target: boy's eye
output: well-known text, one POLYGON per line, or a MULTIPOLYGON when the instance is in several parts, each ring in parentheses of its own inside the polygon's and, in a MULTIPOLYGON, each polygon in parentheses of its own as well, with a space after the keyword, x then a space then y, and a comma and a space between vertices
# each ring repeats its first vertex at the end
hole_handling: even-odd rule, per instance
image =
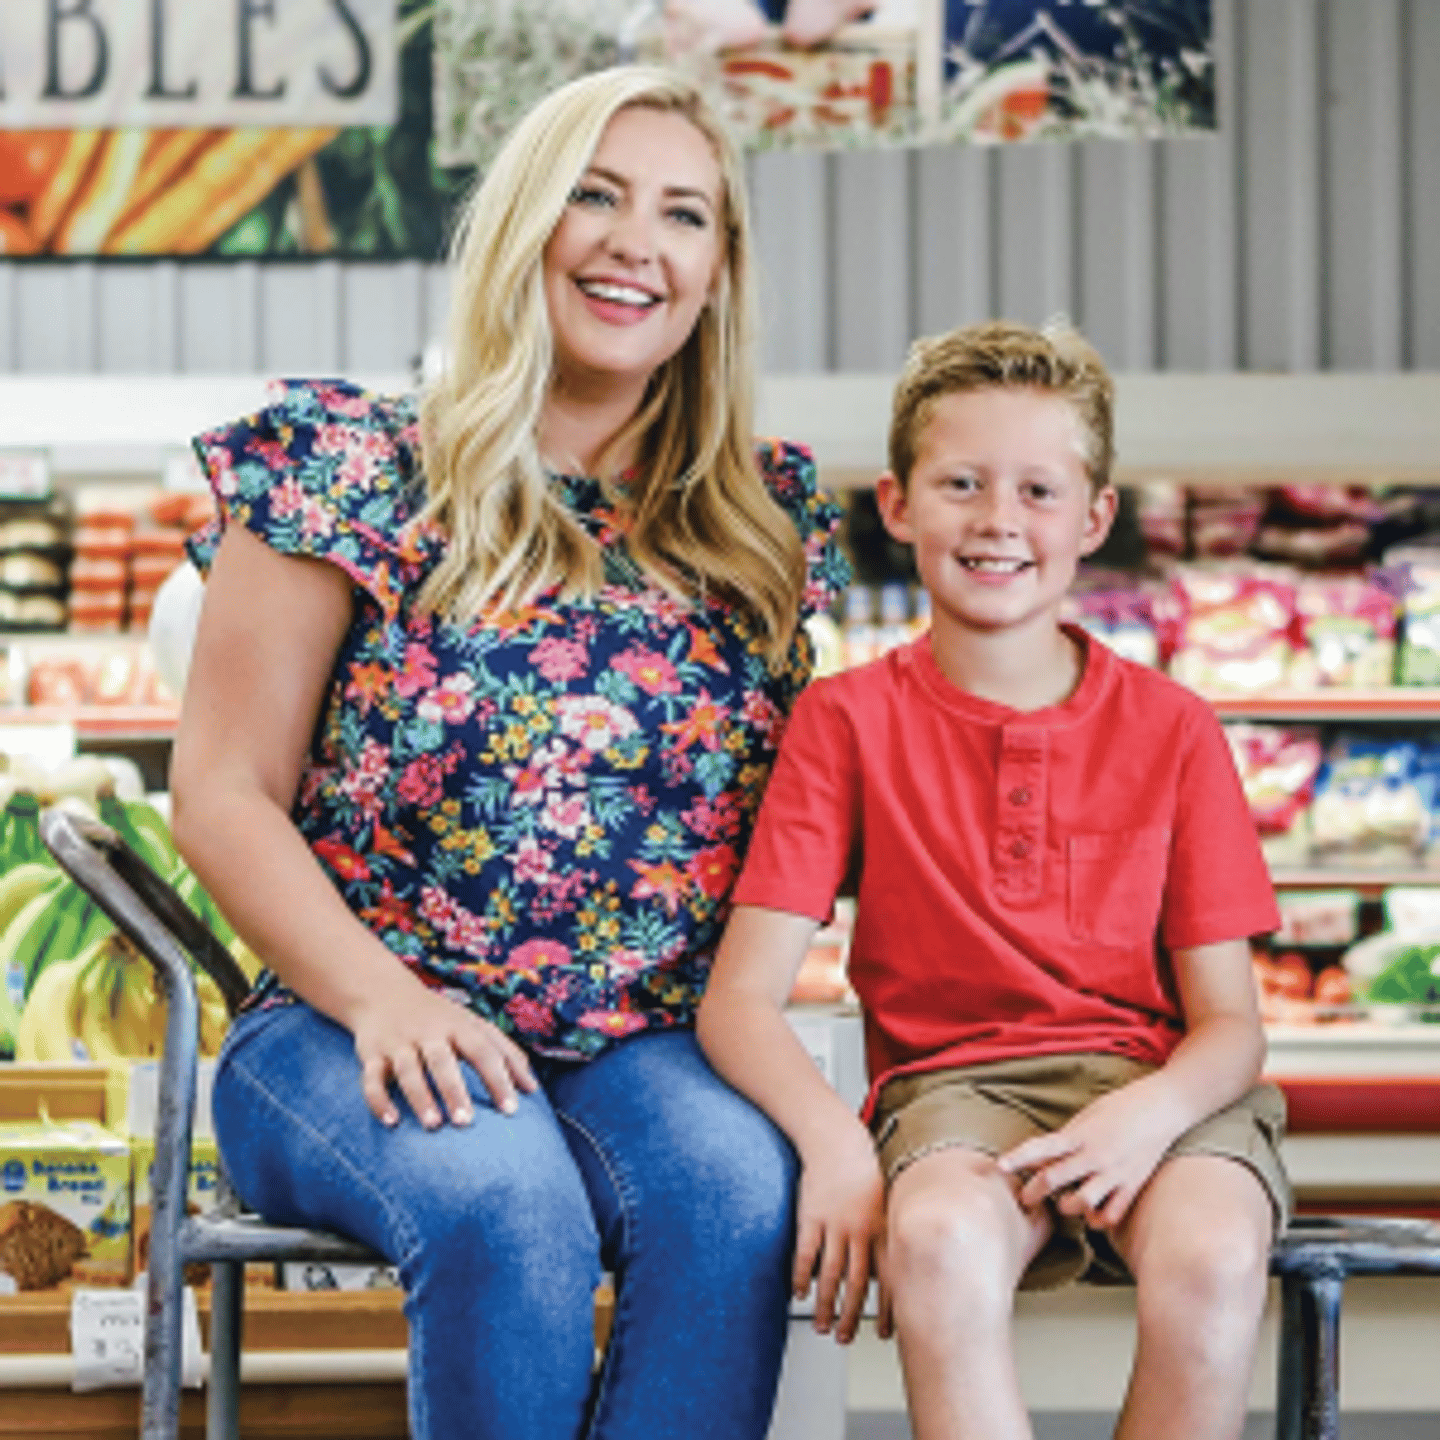
POLYGON ((972 493, 978 486, 978 482, 974 476, 966 474, 951 475, 946 482, 947 488, 958 493, 972 493))
POLYGON ((1026 487, 1027 493, 1033 500, 1044 503, 1053 500, 1058 492, 1055 486, 1047 482, 1033 481, 1026 487))

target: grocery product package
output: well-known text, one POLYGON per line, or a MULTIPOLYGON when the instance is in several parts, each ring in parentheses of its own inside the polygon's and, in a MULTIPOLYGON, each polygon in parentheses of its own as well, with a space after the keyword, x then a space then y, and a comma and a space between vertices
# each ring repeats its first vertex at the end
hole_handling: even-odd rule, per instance
POLYGON ((1274 865, 1302 866, 1309 860, 1311 844, 1308 812, 1324 754, 1318 730, 1313 727, 1234 722, 1223 727, 1268 862, 1274 865))
POLYGON ((126 1285, 131 1277, 131 1156, 127 1143, 96 1123, 84 1121, 54 1122, 43 1120, 0 1124, 0 1294, 49 1290, 76 1285, 91 1286, 126 1285))
POLYGON ((1171 676, 1201 692, 1252 692, 1285 687, 1294 653, 1295 591, 1289 572, 1256 564, 1239 563, 1225 566, 1176 566, 1172 579, 1184 609, 1179 643, 1170 665, 1171 676))

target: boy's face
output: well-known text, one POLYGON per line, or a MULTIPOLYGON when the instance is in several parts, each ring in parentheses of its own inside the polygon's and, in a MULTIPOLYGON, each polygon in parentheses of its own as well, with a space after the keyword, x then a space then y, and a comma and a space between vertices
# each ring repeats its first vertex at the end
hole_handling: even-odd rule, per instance
POLYGON ((1116 508, 1116 493, 1110 486, 1093 495, 1084 464, 1082 426, 1072 403, 1055 395, 1029 388, 991 388, 946 394, 931 403, 907 489, 888 473, 877 483, 877 501, 888 532, 913 546, 920 578, 930 595, 935 621, 985 633, 1026 627, 1037 621, 1057 623, 1060 606, 1081 558, 1096 551, 1108 533, 1116 508))

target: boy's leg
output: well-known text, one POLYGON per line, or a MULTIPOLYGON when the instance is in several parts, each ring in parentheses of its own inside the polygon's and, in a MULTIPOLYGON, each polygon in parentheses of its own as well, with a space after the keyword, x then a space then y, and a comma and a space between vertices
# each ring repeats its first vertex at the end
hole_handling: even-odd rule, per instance
POLYGON ((1116 1440, 1194 1440, 1228 1440, 1242 1432, 1258 1330, 1265 1302, 1274 1213, 1269 1195, 1254 1172, 1239 1162, 1219 1155, 1181 1154, 1161 1164, 1112 1238, 1137 1282, 1138 1333, 1135 1362, 1116 1440))
POLYGON ((989 1155, 967 1148, 952 1146, 930 1151, 904 1166, 894 1178, 887 1204, 886 1268, 915 1440, 963 1440, 971 1436, 994 1440, 1025 1440, 1032 1434, 1015 1372, 1011 1336, 1014 1292, 1028 1264, 1039 1252, 1053 1229, 1048 1213, 1028 1214, 1017 1204, 1014 1182, 1002 1173, 989 1155))

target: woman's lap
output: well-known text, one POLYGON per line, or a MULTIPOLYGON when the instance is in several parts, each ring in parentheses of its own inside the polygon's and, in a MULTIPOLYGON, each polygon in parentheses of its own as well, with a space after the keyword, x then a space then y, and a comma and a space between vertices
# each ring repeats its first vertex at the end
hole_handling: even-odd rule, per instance
POLYGON ((638 1037, 579 1067, 540 1063, 543 1094, 523 1097, 516 1116, 497 1113, 475 1074, 464 1067, 476 1105, 473 1124, 424 1132, 407 1109, 394 1130, 381 1125, 364 1105, 350 1036, 304 1006, 239 1020, 216 1074, 215 1116, 222 1149, 242 1197, 274 1220, 338 1229, 370 1244, 400 1266, 411 1324, 412 1371, 427 1378, 412 1388, 412 1425, 418 1435, 448 1433, 443 1415, 461 1403, 492 1415, 495 1436, 718 1437, 735 1440, 764 1435, 783 1343, 795 1162, 788 1145, 769 1122, 711 1072, 688 1030, 638 1037), (602 1265, 617 1272, 617 1319, 589 1426, 591 1295, 602 1265))

